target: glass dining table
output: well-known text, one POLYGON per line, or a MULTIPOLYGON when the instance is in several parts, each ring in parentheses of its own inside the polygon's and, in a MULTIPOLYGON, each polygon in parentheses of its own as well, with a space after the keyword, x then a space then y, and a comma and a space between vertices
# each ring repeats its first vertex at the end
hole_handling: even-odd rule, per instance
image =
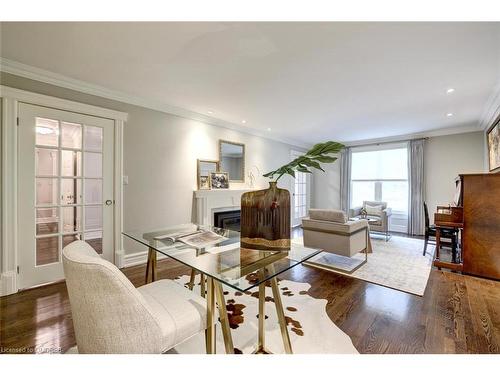
POLYGON ((265 346, 265 303, 266 285, 270 285, 282 336, 285 352, 291 354, 292 350, 279 289, 277 276, 282 273, 298 265, 322 251, 318 249, 308 248, 292 242, 290 250, 285 251, 244 249, 240 247, 240 233, 231 230, 193 224, 185 224, 150 230, 124 230, 123 235, 148 247, 148 257, 145 276, 146 284, 157 280, 157 265, 158 253, 192 268, 188 287, 193 290, 196 273, 200 275, 201 296, 206 299, 207 307, 206 353, 215 353, 215 312, 218 307, 225 352, 233 355, 234 349, 226 307, 223 285, 243 293, 258 288, 259 311, 258 318, 258 338, 255 353, 269 353, 265 346), (177 236, 181 233, 192 233, 195 232, 214 232, 219 238, 216 242, 194 246, 181 242, 181 240, 173 241, 172 236, 177 236))

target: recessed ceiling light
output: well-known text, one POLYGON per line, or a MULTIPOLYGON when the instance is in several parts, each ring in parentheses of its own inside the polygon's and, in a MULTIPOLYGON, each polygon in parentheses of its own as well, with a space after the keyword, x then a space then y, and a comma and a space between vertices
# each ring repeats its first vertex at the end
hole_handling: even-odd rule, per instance
POLYGON ((246 120, 242 120, 241 123, 245 124, 247 121, 246 120))
POLYGON ((453 115, 453 113, 447 113, 446 116, 448 117, 452 117, 453 115))
POLYGON ((446 90, 446 93, 449 94, 453 93, 455 90, 454 88, 450 88, 446 90))
POLYGON ((211 115, 212 114, 215 112, 209 110, 209 111, 206 112, 211 115))
POLYGON ((267 128, 267 131, 271 131, 271 128, 267 128))

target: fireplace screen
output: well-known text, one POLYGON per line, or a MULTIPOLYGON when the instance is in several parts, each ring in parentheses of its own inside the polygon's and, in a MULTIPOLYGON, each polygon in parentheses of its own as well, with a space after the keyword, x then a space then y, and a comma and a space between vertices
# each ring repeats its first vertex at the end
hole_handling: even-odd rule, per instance
POLYGON ((241 215, 240 210, 234 210, 228 211, 218 212, 214 213, 214 226, 220 228, 227 229, 240 232, 240 223, 241 215))

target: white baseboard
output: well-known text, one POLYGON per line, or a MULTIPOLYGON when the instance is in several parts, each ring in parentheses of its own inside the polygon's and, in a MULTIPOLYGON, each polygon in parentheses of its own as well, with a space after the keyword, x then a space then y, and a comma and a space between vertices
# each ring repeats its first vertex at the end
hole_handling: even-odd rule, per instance
POLYGON ((125 253, 123 249, 119 250, 117 250, 115 251, 114 260, 115 265, 119 268, 123 268, 125 253))
POLYGON ((16 280, 17 282, 16 277, 17 275, 15 271, 9 271, 2 273, 0 276, 0 296, 5 296, 11 294, 17 293, 16 280))
MULTIPOLYGON (((119 268, 124 268, 139 265, 144 264, 147 262, 148 250, 140 252, 138 252, 124 255, 123 260, 123 266, 119 268)), ((160 260, 166 258, 166 256, 160 253, 157 254, 157 259, 160 260)))

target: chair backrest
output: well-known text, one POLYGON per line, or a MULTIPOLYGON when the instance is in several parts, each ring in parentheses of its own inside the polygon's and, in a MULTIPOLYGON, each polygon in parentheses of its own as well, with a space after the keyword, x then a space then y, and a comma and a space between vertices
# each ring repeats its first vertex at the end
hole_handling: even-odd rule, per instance
POLYGON ((63 265, 70 302, 77 344, 79 353, 159 353, 162 349, 162 339, 161 327, 144 298, 116 266, 100 257, 85 241, 76 241, 63 248, 63 265))
POLYGON ((428 208, 426 203, 424 200, 423 204, 424 208, 424 215, 425 227, 426 231, 428 229, 430 224, 429 223, 429 217, 428 208))
POLYGON ((367 204, 371 206, 382 206, 382 208, 383 210, 387 208, 387 202, 375 201, 363 201, 363 207, 366 207, 367 204))

